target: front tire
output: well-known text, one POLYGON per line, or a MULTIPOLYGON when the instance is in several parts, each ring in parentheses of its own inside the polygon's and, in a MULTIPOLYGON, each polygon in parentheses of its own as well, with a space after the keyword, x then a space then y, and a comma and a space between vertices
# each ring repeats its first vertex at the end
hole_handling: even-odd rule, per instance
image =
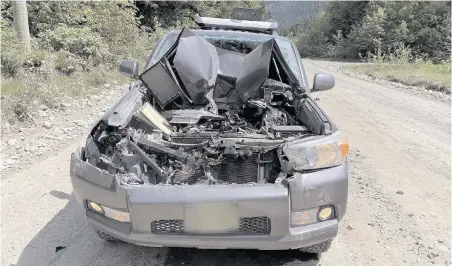
POLYGON ((331 245, 333 240, 332 239, 320 243, 304 247, 300 248, 300 251, 308 253, 321 253, 325 252, 329 249, 331 245))

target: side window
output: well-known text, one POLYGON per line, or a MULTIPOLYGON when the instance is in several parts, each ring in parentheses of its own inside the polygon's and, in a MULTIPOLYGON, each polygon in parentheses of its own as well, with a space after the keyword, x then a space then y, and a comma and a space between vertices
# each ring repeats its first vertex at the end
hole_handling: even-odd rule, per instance
POLYGON ((147 69, 157 62, 163 55, 172 45, 177 38, 177 35, 175 35, 170 33, 165 35, 160 39, 160 40, 155 46, 146 64, 146 68, 144 69, 147 69))
POLYGON ((153 62, 156 55, 163 42, 164 42, 167 36, 165 35, 155 44, 146 63, 145 68, 144 67, 143 71, 147 69, 153 65, 153 62))
POLYGON ((164 37, 166 38, 162 38, 162 40, 158 47, 155 49, 157 49, 155 54, 153 55, 151 60, 152 62, 156 62, 161 59, 161 58, 173 45, 177 39, 178 37, 178 35, 169 33, 164 37))
POLYGON ((303 81, 305 87, 310 91, 310 89, 306 74, 304 68, 303 63, 302 65, 302 60, 297 48, 293 43, 294 42, 290 41, 296 55, 297 60, 300 68, 301 69, 301 73, 303 81))

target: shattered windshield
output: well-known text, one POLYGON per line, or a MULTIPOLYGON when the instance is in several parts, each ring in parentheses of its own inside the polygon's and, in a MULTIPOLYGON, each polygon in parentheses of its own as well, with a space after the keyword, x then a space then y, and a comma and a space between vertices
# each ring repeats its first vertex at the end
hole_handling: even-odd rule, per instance
MULTIPOLYGON (((245 54, 249 53, 258 46, 274 37, 271 35, 255 35, 249 36, 223 35, 215 35, 203 34, 202 37, 215 46, 223 49, 245 54)), ((300 83, 302 83, 302 79, 300 75, 300 70, 291 42, 281 38, 275 38, 276 41, 282 53, 285 60, 300 83)), ((147 68, 159 61, 162 57, 174 43, 177 40, 178 34, 169 34, 158 51, 151 60, 147 68)))

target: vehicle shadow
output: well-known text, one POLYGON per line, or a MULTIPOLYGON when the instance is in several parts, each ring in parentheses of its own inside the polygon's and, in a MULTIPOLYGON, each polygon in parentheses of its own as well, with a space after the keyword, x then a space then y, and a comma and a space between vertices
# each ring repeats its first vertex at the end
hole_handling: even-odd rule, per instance
POLYGON ((250 265, 254 266, 261 265, 269 266, 278 265, 318 265, 318 259, 316 255, 303 253, 296 251, 270 251, 248 250, 208 250, 177 248, 159 248, 141 247, 126 243, 109 243, 99 238, 85 221, 84 212, 77 202, 73 193, 71 195, 55 190, 49 194, 59 199, 68 201, 64 208, 53 217, 33 238, 21 252, 17 264, 10 265, 107 265, 163 265, 167 266, 186 265, 212 266, 217 265, 250 265))
POLYGON ((164 262, 165 266, 187 265, 194 266, 213 266, 215 265, 234 266, 238 265, 243 266, 255 266, 259 265, 266 266, 289 265, 301 265, 312 266, 318 264, 318 258, 316 254, 303 253, 295 250, 281 251, 242 250, 207 250, 195 249, 169 248, 169 252, 168 252, 164 262))

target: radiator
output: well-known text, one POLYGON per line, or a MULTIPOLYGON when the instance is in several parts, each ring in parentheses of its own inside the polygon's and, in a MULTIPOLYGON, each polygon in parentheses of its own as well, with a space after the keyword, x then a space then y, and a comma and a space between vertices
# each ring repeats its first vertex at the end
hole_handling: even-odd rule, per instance
MULTIPOLYGON (((241 184, 250 183, 250 182, 254 183, 258 181, 258 154, 256 153, 244 159, 240 158, 236 159, 229 158, 225 160, 221 163, 210 168, 217 174, 216 180, 223 181, 229 183, 241 184)), ((196 171, 198 172, 188 173, 177 172, 173 179, 174 183, 180 183, 195 184, 200 179, 204 177, 204 171, 196 171)))

